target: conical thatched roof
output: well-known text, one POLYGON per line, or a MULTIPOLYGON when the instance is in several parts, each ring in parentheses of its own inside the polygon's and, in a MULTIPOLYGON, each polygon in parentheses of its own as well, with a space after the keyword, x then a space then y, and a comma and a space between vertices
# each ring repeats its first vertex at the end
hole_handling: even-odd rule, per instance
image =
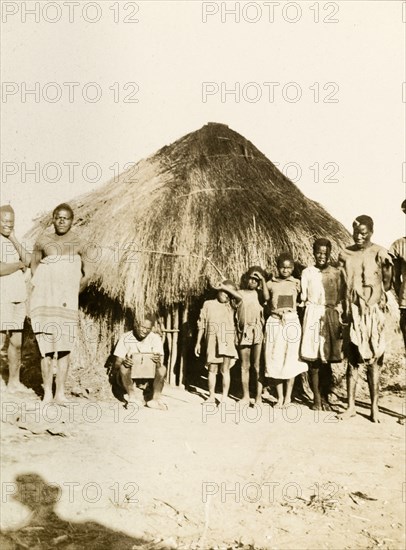
MULTIPOLYGON (((312 242, 316 237, 325 236, 333 240, 335 251, 349 241, 348 232, 318 204, 308 199, 249 141, 223 124, 209 124, 161 149, 155 154, 95 191, 70 201, 75 213, 75 224, 85 239, 95 244, 97 252, 93 277, 104 293, 130 307, 165 305, 181 301, 203 292, 209 277, 215 280, 221 278, 213 264, 226 276, 237 281, 250 264, 258 264, 272 268, 276 256, 283 250, 290 250, 299 262, 306 265, 312 262, 312 242)), ((39 220, 30 235, 35 237, 52 222, 49 214, 39 220)))

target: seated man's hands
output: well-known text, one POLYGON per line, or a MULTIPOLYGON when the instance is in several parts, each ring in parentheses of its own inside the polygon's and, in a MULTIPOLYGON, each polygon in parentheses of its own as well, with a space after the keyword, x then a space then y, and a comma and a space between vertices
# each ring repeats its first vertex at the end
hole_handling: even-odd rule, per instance
POLYGON ((128 368, 132 368, 133 366, 133 362, 131 356, 126 356, 122 363, 124 367, 128 368))
POLYGON ((158 367, 161 362, 161 355, 157 353, 154 353, 152 357, 152 360, 158 367))

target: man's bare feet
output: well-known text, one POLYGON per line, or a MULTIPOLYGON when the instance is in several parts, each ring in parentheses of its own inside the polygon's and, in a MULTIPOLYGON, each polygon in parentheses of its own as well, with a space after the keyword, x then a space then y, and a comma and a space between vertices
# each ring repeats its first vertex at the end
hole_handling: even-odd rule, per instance
POLYGON ((371 422, 376 423, 380 423, 380 418, 379 411, 378 407, 374 408, 371 408, 371 413, 370 418, 371 422))
POLYGON ((356 412, 355 408, 348 408, 347 410, 337 416, 341 420, 346 420, 349 418, 354 417, 356 416, 356 412))
POLYGON ((209 396, 205 401, 205 403, 214 403, 215 405, 216 401, 215 396, 209 396))
POLYGON ((332 409, 328 401, 326 400, 322 400, 321 405, 323 411, 332 411, 332 409))
POLYGON ((279 400, 274 404, 274 408, 277 409, 282 409, 283 407, 283 400, 279 400))
POLYGON ((149 408, 157 410, 161 410, 165 411, 169 409, 168 408, 167 406, 162 400, 158 399, 152 399, 146 403, 146 406, 149 408))
POLYGON ((25 386, 20 382, 12 382, 7 385, 7 392, 10 393, 17 393, 21 392, 24 393, 31 392, 31 390, 25 386))
POLYGON ((49 403, 53 401, 53 397, 52 392, 45 392, 43 398, 42 403, 45 404, 49 403))
POLYGON ((292 403, 290 402, 292 401, 288 400, 285 399, 283 403, 282 408, 286 408, 292 403))
POLYGON ((321 403, 315 403, 311 406, 311 410, 313 410, 322 411, 323 409, 321 403))
POLYGON ((136 392, 133 391, 125 395, 127 395, 127 403, 138 404, 136 405, 143 406, 144 404, 139 398, 139 397, 136 392))
POLYGON ((65 403, 67 403, 69 400, 66 396, 64 392, 59 392, 61 393, 55 393, 54 400, 54 402, 59 404, 62 405, 65 403))

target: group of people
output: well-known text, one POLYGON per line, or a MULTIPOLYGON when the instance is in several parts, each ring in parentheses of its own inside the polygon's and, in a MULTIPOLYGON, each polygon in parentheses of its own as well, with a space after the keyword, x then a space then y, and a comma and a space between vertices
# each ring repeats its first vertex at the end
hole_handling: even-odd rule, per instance
MULTIPOLYGON (((243 283, 240 290, 230 279, 216 285, 217 297, 204 303, 200 313, 195 354, 200 357, 204 338, 210 402, 215 402, 215 390, 218 368, 222 374, 222 401, 227 400, 230 384, 230 369, 239 357, 241 363, 242 405, 250 402, 249 385, 250 371, 255 377, 255 404, 261 405, 264 379, 272 377, 276 386, 277 396, 276 409, 290 404, 293 385, 296 376, 309 370, 311 386, 314 396, 313 408, 317 410, 330 410, 328 399, 332 381, 332 364, 347 359, 347 381, 348 407, 341 418, 355 416, 355 396, 359 365, 366 365, 371 401, 371 421, 379 422, 378 396, 379 392, 379 370, 382 365, 385 350, 384 335, 385 313, 387 298, 386 293, 391 288, 393 276, 401 313, 401 328, 406 347, 406 237, 397 240, 389 251, 371 242, 374 226, 372 218, 362 214, 353 221, 353 244, 340 252, 337 267, 330 264, 332 245, 327 238, 319 238, 313 243, 314 265, 304 268, 300 280, 293 276, 295 262, 290 252, 283 253, 276 259, 278 274, 267 281, 263 269, 258 266, 251 267, 242 279, 243 283)), ((406 211, 406 200, 401 209, 406 211)))
POLYGON ((8 392, 27 391, 20 381, 22 332, 29 302, 29 314, 40 352, 44 394, 44 403, 53 400, 53 384, 54 362, 56 362, 56 376, 55 401, 61 403, 66 402, 65 385, 70 359, 77 331, 78 317, 79 294, 87 285, 87 276, 86 255, 82 254, 83 246, 79 237, 71 228, 73 221, 73 210, 68 204, 57 205, 53 213, 54 232, 42 234, 35 244, 33 252, 29 252, 17 239, 14 233, 15 213, 10 205, 0 206, 0 239, 1 247, 0 270, 1 308, 1 346, 3 351, 8 335, 9 339, 7 352, 9 373, 8 392), (32 276, 29 282, 31 289, 28 296, 28 285, 24 274, 29 266, 32 276))
MULTIPOLYGON (((371 421, 378 422, 379 369, 383 361, 386 293, 394 282, 401 310, 401 327, 406 346, 406 237, 397 240, 388 251, 372 242, 373 219, 363 214, 353 221, 353 244, 340 252, 337 268, 330 263, 331 243, 326 237, 313 242, 314 264, 304 269, 299 280, 293 276, 296 261, 288 251, 277 257, 277 275, 267 279, 265 271, 260 266, 252 266, 245 275, 240 289, 229 279, 215 285, 217 297, 204 303, 199 318, 195 354, 200 357, 204 353, 208 370, 209 402, 214 402, 216 381, 219 367, 222 375, 222 400, 228 399, 231 369, 238 358, 241 365, 242 405, 250 403, 250 372, 255 378, 255 404, 260 406, 265 378, 274 378, 278 398, 275 407, 280 408, 289 405, 295 377, 309 370, 315 409, 327 409, 332 372, 331 364, 347 359, 348 408, 343 417, 355 415, 355 391, 359 365, 366 365, 371 399, 371 421)), ((14 210, 8 205, 0 207, 0 230, 1 345, 3 349, 8 334, 9 392, 25 390, 19 379, 21 360, 21 339, 27 300, 26 269, 31 266, 29 314, 40 352, 45 403, 52 400, 53 371, 56 362, 56 381, 55 402, 65 402, 65 382, 77 330, 79 293, 87 286, 89 276, 82 242, 72 229, 73 211, 68 204, 60 204, 53 211, 53 232, 45 232, 38 239, 31 254, 16 238, 14 232, 14 210)), ((162 340, 153 330, 155 316, 145 315, 135 322, 133 329, 121 337, 114 351, 116 372, 129 402, 137 401, 134 379, 145 369, 153 373, 153 393, 146 406, 163 410, 167 407, 160 398, 166 373, 162 340)), ((406 212, 406 200, 401 209, 406 212)))

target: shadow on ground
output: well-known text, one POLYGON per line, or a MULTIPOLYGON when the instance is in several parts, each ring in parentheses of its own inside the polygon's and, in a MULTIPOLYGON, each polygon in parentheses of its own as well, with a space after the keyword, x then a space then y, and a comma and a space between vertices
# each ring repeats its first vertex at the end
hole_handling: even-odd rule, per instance
POLYGON ((0 542, 2 550, 19 550, 25 548, 33 550, 42 550, 55 547, 72 550, 81 549, 112 548, 119 550, 143 549, 151 545, 151 541, 131 537, 121 532, 110 529, 98 523, 89 521, 82 523, 62 520, 53 510, 61 495, 61 491, 58 486, 47 484, 42 477, 35 473, 27 473, 17 476, 16 481, 16 491, 12 498, 18 502, 28 507, 31 511, 30 519, 25 525, 15 530, 7 530, 0 532, 0 542))

